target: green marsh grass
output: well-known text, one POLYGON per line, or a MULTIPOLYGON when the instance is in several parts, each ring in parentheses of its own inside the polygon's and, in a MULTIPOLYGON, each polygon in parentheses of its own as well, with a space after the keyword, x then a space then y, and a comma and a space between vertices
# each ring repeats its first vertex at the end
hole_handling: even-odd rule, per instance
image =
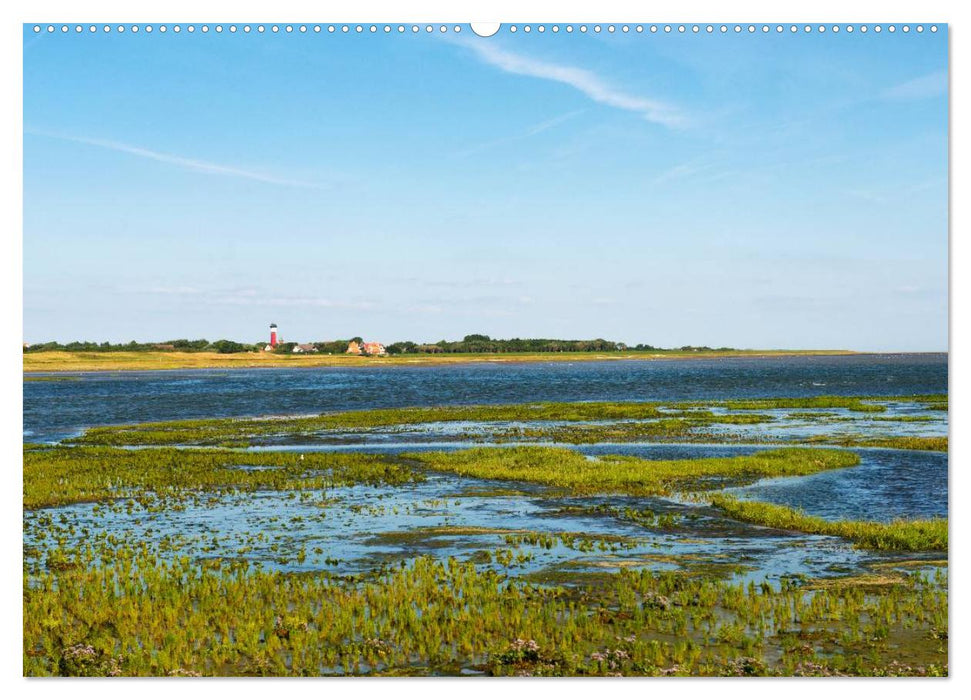
POLYGON ((829 449, 785 448, 736 457, 656 461, 629 456, 607 455, 592 459, 572 450, 563 448, 532 446, 477 448, 452 452, 426 452, 401 455, 429 469, 454 473, 475 478, 530 482, 567 489, 575 493, 620 493, 638 495, 666 495, 678 491, 701 491, 772 476, 799 476, 830 469, 850 467, 859 463, 859 457, 851 452, 829 449))
POLYGON ((534 585, 465 563, 420 558, 365 581, 316 574, 282 574, 257 570, 243 562, 160 561, 128 545, 120 545, 106 564, 88 550, 62 554, 61 559, 75 564, 24 577, 23 670, 25 675, 165 676, 258 675, 458 674, 465 670, 495 675, 939 675, 947 673, 947 574, 910 574, 881 587, 853 585, 807 588, 789 582, 780 586, 747 584, 640 569, 598 574, 592 586, 534 585))
MULTIPOLYGON (((307 417, 268 417, 183 420, 90 428, 81 436, 68 441, 76 444, 120 446, 203 445, 245 446, 275 439, 313 438, 327 432, 351 432, 444 422, 462 422, 486 424, 494 438, 501 440, 529 439, 581 444, 608 441, 707 439, 704 427, 721 424, 749 425, 774 421, 772 416, 760 413, 716 413, 712 409, 751 411, 783 409, 813 409, 844 408, 853 412, 871 414, 885 411, 884 401, 934 402, 939 396, 903 397, 825 397, 673 402, 580 402, 453 406, 385 409, 340 412, 307 417), (510 426, 506 423, 526 422, 528 426, 510 426)), ((453 439, 481 439, 491 433, 472 431, 455 435, 453 439)), ((830 420, 835 416, 803 412, 797 417, 830 420)))
POLYGON ((798 531, 813 534, 836 536, 851 540, 860 547, 879 550, 910 551, 946 551, 948 547, 948 522, 945 518, 925 520, 900 520, 887 523, 864 521, 850 521, 846 520, 830 521, 784 506, 762 502, 741 500, 728 495, 720 494, 711 497, 711 503, 731 518, 778 529, 798 531))
POLYGON ((617 420, 648 420, 674 416, 661 411, 657 403, 580 402, 576 403, 539 403, 504 405, 455 406, 361 410, 306 417, 277 417, 183 420, 92 428, 71 442, 79 444, 118 445, 214 444, 226 441, 245 441, 262 436, 307 435, 329 430, 354 430, 444 422, 476 422, 497 423, 517 421, 551 421, 574 422, 617 420))
POLYGON ((198 492, 276 490, 306 490, 358 483, 395 485, 421 480, 423 476, 398 460, 380 455, 315 453, 306 454, 261 452, 257 453, 215 449, 195 450, 168 448, 151 448, 132 450, 104 447, 56 447, 48 449, 28 449, 24 451, 23 482, 23 501, 25 509, 125 498, 142 500, 179 499, 198 492))
POLYGON ((808 438, 804 441, 809 444, 818 443, 848 447, 873 447, 893 449, 948 452, 949 440, 947 436, 886 436, 876 437, 854 436, 829 436, 815 436, 808 438))

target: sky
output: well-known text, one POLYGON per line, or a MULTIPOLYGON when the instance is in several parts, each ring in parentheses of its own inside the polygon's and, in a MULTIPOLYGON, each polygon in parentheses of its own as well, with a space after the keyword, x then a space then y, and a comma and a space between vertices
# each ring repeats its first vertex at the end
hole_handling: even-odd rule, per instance
POLYGON ((273 321, 285 340, 304 342, 361 336, 368 340, 433 342, 479 332, 495 337, 600 338, 659 346, 939 351, 948 346, 948 72, 946 27, 937 33, 627 34, 508 32, 484 39, 470 33, 367 33, 41 33, 24 28, 24 341, 159 341, 178 338, 264 340, 273 321))

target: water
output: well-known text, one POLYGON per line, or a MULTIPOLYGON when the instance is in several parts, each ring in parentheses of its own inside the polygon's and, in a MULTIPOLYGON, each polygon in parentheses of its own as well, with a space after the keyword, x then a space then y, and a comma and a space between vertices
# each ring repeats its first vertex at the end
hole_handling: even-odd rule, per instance
POLYGON ((742 497, 771 502, 801 509, 811 514, 830 519, 876 520, 885 522, 901 518, 921 518, 948 517, 948 454, 900 450, 867 449, 857 451, 861 456, 861 463, 856 467, 825 472, 804 477, 768 479, 747 487, 728 490, 742 497))
POLYGON ((76 373, 80 381, 37 381, 24 383, 24 435, 32 441, 57 440, 97 425, 191 418, 280 414, 308 414, 339 410, 428 405, 519 403, 526 401, 594 401, 712 399, 828 395, 898 395, 947 392, 947 356, 943 354, 823 356, 604 362, 496 363, 382 367, 226 370, 182 370, 149 372, 76 373))
MULTIPOLYGON (((481 561, 485 553, 509 548, 501 529, 553 534, 582 532, 593 538, 628 538, 625 547, 579 551, 560 542, 550 547, 523 545, 514 548, 522 560, 502 565, 510 573, 540 575, 558 568, 612 570, 625 566, 713 570, 723 566, 745 581, 790 575, 833 576, 897 556, 864 552, 839 539, 775 531, 731 521, 709 507, 657 498, 605 497, 568 498, 537 486, 490 482, 432 473, 425 483, 396 487, 357 486, 328 490, 326 505, 282 492, 224 496, 215 503, 189 503, 184 511, 148 512, 83 504, 24 513, 24 542, 41 562, 46 517, 64 518, 75 534, 61 533, 69 543, 111 532, 139 542, 173 536, 176 552, 204 558, 242 556, 268 568, 356 573, 423 554, 481 561), (677 517, 674 527, 645 527, 591 507, 648 509, 677 517)), ((93 373, 77 373, 78 381, 24 382, 24 436, 32 442, 56 441, 97 425, 218 416, 303 415, 329 411, 405 406, 546 401, 690 400, 827 395, 879 396, 947 393, 947 356, 934 354, 559 363, 499 363, 444 366, 93 373)), ((740 496, 793 506, 820 517, 877 520, 947 516, 948 459, 945 453, 860 448, 861 465, 804 477, 765 480, 730 491, 740 496)), ((912 402, 892 403, 879 417, 922 416, 931 420, 915 422, 879 421, 872 415, 827 408, 827 420, 804 420, 786 410, 770 411, 772 423, 707 427, 717 441, 721 431, 743 441, 769 437, 800 440, 815 435, 947 435, 947 415, 912 402)), ((264 449, 396 452, 488 445, 495 424, 436 423, 312 436, 313 444, 272 445, 264 449)), ((588 455, 627 454, 655 460, 734 456, 771 447, 757 444, 603 444, 567 446, 588 455)))

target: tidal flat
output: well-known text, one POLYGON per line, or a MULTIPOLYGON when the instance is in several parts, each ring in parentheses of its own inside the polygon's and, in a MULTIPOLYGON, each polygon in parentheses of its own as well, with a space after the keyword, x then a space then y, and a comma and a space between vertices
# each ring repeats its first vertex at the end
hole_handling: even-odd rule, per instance
POLYGON ((924 394, 645 401, 554 401, 466 406, 448 405, 337 411, 316 415, 186 419, 95 426, 49 442, 24 444, 24 670, 25 675, 172 676, 223 675, 947 675, 947 395, 924 394))

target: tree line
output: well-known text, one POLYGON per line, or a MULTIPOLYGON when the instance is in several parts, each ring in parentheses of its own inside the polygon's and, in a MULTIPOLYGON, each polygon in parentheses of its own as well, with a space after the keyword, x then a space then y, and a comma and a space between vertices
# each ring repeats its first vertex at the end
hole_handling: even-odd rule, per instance
MULTIPOLYGON (((471 334, 458 341, 441 340, 434 343, 419 343, 411 341, 398 341, 384 346, 388 354, 504 353, 612 352, 617 351, 662 351, 666 349, 647 344, 628 345, 624 343, 602 339, 580 340, 529 338, 494 339, 482 334, 471 334)), ((120 343, 75 341, 63 344, 56 342, 39 343, 24 348, 24 352, 64 351, 75 352, 138 352, 161 351, 234 353, 259 351, 265 349, 266 341, 248 344, 224 339, 214 341, 178 339, 154 343, 120 343)), ((363 343, 360 336, 343 340, 321 341, 310 343, 320 354, 344 354, 350 342, 363 343)), ((695 351, 732 350, 726 347, 714 348, 707 346, 682 346, 676 350, 687 352, 695 351)), ((291 354, 298 344, 289 342, 280 344, 273 352, 280 354, 291 354)))

